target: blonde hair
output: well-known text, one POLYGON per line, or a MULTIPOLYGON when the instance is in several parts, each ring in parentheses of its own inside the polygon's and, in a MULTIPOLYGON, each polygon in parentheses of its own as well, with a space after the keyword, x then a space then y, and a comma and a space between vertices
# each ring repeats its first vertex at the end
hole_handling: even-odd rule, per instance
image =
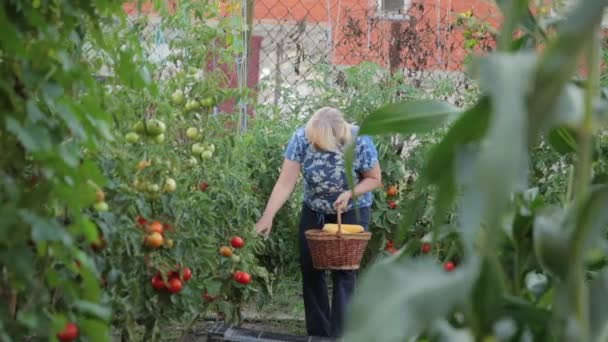
POLYGON ((305 134, 309 142, 317 149, 325 151, 343 152, 344 147, 352 140, 351 126, 345 119, 342 113, 337 109, 329 107, 325 107, 316 111, 309 120, 305 127, 305 134))

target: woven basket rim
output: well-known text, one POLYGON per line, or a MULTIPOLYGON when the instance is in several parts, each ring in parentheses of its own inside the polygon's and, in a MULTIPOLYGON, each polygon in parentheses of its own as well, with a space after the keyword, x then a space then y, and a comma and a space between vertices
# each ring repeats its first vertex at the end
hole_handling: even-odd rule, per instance
POLYGON ((354 240, 369 240, 371 237, 371 232, 351 233, 343 233, 339 235, 332 233, 328 233, 321 230, 309 230, 305 232, 306 238, 312 240, 333 240, 337 239, 354 240))

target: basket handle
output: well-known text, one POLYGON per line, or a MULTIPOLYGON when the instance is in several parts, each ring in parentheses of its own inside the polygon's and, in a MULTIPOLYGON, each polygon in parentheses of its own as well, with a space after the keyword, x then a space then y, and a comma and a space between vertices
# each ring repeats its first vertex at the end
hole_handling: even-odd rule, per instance
POLYGON ((337 211, 337 220, 338 228, 337 235, 339 238, 342 234, 341 223, 341 208, 338 208, 337 211))

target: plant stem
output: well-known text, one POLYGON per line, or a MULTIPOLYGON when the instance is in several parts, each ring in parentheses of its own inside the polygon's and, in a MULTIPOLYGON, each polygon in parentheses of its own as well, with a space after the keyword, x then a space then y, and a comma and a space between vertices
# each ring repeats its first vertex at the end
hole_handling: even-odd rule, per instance
MULTIPOLYGON (((593 102, 599 92, 600 58, 600 43, 597 32, 590 43, 588 51, 588 68, 587 86, 585 97, 585 108, 583 123, 579 132, 578 170, 576 184, 576 196, 575 201, 576 209, 580 212, 584 207, 589 195, 592 167, 592 145, 593 123, 593 102)), ((589 323, 588 316, 589 300, 584 275, 584 266, 582 260, 582 255, 584 247, 591 225, 587 224, 578 224, 573 235, 573 245, 570 258, 570 270, 568 284, 572 296, 575 313, 580 329, 580 341, 589 341, 589 323)))

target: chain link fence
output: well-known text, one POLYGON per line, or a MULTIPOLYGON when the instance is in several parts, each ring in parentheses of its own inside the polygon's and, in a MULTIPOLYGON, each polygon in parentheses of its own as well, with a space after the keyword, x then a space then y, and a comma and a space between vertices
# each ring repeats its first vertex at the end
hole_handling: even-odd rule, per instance
MULTIPOLYGON (((459 105, 463 103, 470 83, 463 72, 467 56, 473 51, 493 49, 495 35, 485 17, 471 23, 472 14, 454 12, 452 0, 436 1, 427 0, 413 1, 403 0, 403 10, 388 12, 383 7, 387 0, 254 0, 254 13, 252 37, 248 43, 252 51, 246 67, 249 71, 249 76, 244 68, 242 56, 238 56, 234 74, 238 85, 257 88, 257 103, 282 106, 286 96, 317 96, 315 84, 319 82, 331 82, 330 86, 341 86, 344 78, 343 73, 346 68, 365 62, 375 63, 392 72, 403 73, 405 81, 411 85, 459 105)), ((151 60, 161 60, 171 54, 169 40, 180 33, 163 26, 161 18, 153 18, 142 32, 142 38, 148 43, 151 60)), ((245 9, 237 12, 244 21, 245 9)), ((241 6, 246 6, 247 0, 243 0, 241 6)))
POLYGON ((469 52, 476 50, 487 50, 494 45, 494 35, 487 27, 469 23, 466 16, 453 12, 451 3, 426 1, 412 2, 400 13, 387 13, 381 7, 382 1, 370 0, 351 1, 309 0, 292 1, 276 0, 257 0, 256 5, 256 17, 253 34, 262 38, 259 61, 260 83, 259 102, 281 104, 285 88, 301 96, 314 95, 314 83, 327 78, 320 73, 330 70, 335 73, 334 82, 340 86, 342 69, 364 62, 376 63, 394 72, 402 72, 410 84, 432 92, 439 88, 446 88, 441 97, 457 104, 463 101, 464 92, 470 85, 462 71, 469 52))

